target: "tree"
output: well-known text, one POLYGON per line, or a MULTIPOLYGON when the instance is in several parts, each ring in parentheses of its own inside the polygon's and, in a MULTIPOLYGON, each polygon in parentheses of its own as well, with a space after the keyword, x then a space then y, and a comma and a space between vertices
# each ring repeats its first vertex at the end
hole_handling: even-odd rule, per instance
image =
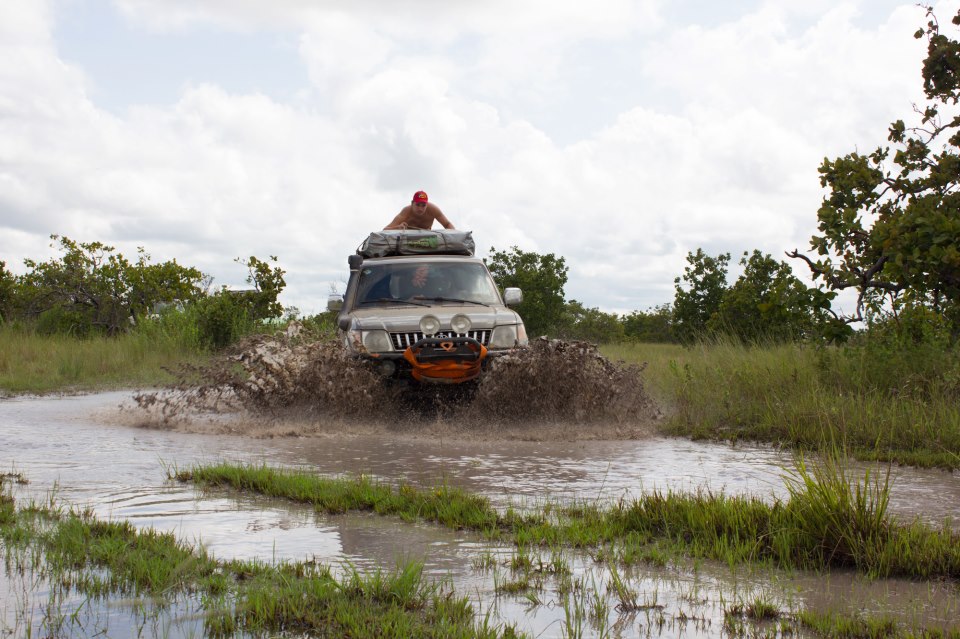
POLYGON ((554 333, 562 323, 565 305, 564 292, 568 270, 563 257, 557 257, 553 254, 542 255, 534 252, 525 252, 514 246, 508 251, 498 251, 491 246, 489 260, 484 260, 498 286, 502 289, 508 287, 518 287, 523 290, 524 300, 516 309, 524 321, 528 334, 532 336, 554 333))
POLYGON ((150 257, 140 247, 137 262, 131 263, 111 246, 98 242, 82 243, 56 235, 51 235, 63 255, 43 262, 26 259, 25 264, 30 270, 20 278, 16 291, 16 304, 20 313, 26 317, 50 318, 49 329, 84 334, 94 329, 113 334, 125 328, 157 303, 191 299, 201 294, 200 284, 203 275, 198 269, 181 266, 174 261, 150 265, 150 257))
MULTIPOLYGON (((254 256, 250 256, 245 262, 240 258, 235 258, 235 262, 243 264, 248 268, 247 283, 253 286, 253 290, 230 291, 225 287, 211 295, 204 297, 196 307, 197 324, 200 342, 207 347, 215 349, 224 348, 255 328, 258 321, 282 317, 284 309, 277 299, 285 286, 284 270, 254 256)), ((277 256, 269 256, 270 262, 277 262, 277 256)))
MULTIPOLYGON (((252 284, 257 293, 250 302, 249 312, 252 318, 257 320, 282 317, 283 307, 277 300, 285 285, 284 275, 286 271, 277 266, 271 267, 268 262, 260 260, 254 256, 250 256, 245 264, 248 269, 247 283, 252 284)), ((275 264, 278 260, 277 256, 270 256, 269 260, 275 264)), ((241 262, 240 257, 234 261, 241 262)))
POLYGON ((730 257, 729 253, 720 254, 716 257, 710 257, 699 248, 695 253, 688 253, 687 260, 688 264, 682 276, 675 279, 674 322, 674 330, 680 342, 691 342, 705 334, 708 328, 707 324, 711 317, 718 311, 727 287, 727 267, 730 257))
POLYGON ((5 261, 0 260, 0 323, 2 323, 10 318, 13 305, 13 298, 16 285, 16 278, 6 267, 5 261))
POLYGON ((624 336, 623 328, 615 314, 607 313, 595 308, 585 308, 582 303, 575 300, 570 300, 565 305, 563 320, 558 328, 558 333, 560 337, 568 339, 578 339, 596 343, 607 343, 621 341, 624 336))
MULTIPOLYGON (((818 257, 814 260, 794 250, 787 255, 805 261, 816 279, 822 280, 829 290, 855 289, 858 293, 856 312, 843 318, 847 322, 863 320, 867 314, 880 314, 915 305, 928 308, 945 317, 955 337, 960 333, 960 159, 960 119, 955 112, 960 96, 960 42, 941 33, 931 7, 927 7, 927 27, 916 32, 915 37, 927 39, 927 54, 921 70, 927 105, 913 108, 920 122, 909 129, 901 118, 890 126, 888 140, 896 146, 893 155, 889 146, 879 147, 867 156, 855 152, 834 160, 825 159, 820 168, 821 185, 829 190, 818 212, 818 235, 812 236, 811 247, 818 257)), ((952 19, 953 25, 960 25, 960 13, 952 19)))
POLYGON ((790 341, 819 334, 821 325, 826 321, 830 301, 835 294, 808 287, 793 275, 791 266, 755 249, 752 254, 744 253, 739 263, 744 267, 743 273, 733 285, 723 293, 720 305, 707 322, 707 330, 735 336, 744 341, 769 340, 790 341))
POLYGON ((644 312, 635 310, 631 314, 620 317, 620 322, 623 328, 623 334, 626 339, 640 342, 667 343, 676 342, 673 326, 673 310, 669 304, 661 304, 644 312))
POLYGON ((151 256, 145 252, 144 247, 138 247, 137 263, 128 266, 125 275, 129 287, 128 296, 128 312, 134 320, 153 311, 157 304, 194 301, 204 293, 208 277, 195 268, 181 266, 175 259, 161 263, 150 263, 151 256))

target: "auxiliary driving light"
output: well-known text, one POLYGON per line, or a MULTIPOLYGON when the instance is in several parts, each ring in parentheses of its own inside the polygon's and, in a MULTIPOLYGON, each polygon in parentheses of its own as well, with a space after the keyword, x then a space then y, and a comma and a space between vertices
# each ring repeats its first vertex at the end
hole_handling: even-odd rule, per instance
POLYGON ((439 319, 431 315, 425 315, 420 321, 419 325, 422 333, 428 337, 435 335, 440 330, 441 324, 439 319))
POLYGON ((458 335, 465 335, 470 329, 473 323, 465 314, 457 314, 451 320, 451 330, 458 335))

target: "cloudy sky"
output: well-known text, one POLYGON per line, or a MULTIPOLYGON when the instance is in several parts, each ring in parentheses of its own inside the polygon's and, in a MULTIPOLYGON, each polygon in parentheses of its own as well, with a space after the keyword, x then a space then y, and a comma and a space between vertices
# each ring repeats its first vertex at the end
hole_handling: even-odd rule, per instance
MULTIPOLYGON (((648 0, 486 0, 26 0, 0 3, 0 257, 13 272, 24 272, 23 259, 52 257, 49 234, 103 241, 132 256, 140 245, 158 261, 175 258, 215 276, 214 285, 243 285, 245 273, 233 257, 278 255, 289 285, 280 301, 308 312, 322 311, 331 285, 343 290, 347 257, 370 231, 381 228, 422 188, 458 228, 472 230, 481 254, 510 247, 565 256, 570 270, 566 297, 615 313, 670 302, 687 253, 700 247, 712 254, 758 249, 782 257, 785 250, 808 247, 822 194, 816 169, 824 157, 871 150, 885 141, 888 125, 922 100, 919 70, 926 43, 911 36, 925 22, 923 9, 901 0, 733 0, 728 2, 648 0)), ((959 0, 935 5, 946 29, 959 0)))

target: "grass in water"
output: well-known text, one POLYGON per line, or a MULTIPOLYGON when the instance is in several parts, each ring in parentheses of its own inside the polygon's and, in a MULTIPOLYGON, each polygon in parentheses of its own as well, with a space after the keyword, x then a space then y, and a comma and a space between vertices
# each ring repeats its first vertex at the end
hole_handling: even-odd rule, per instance
MULTIPOLYGON (((477 568, 494 571, 495 592, 541 606, 547 575, 554 575, 564 615, 560 622, 563 636, 587 636, 588 628, 607 637, 610 612, 624 615, 645 614, 662 628, 666 618, 655 594, 639 597, 616 567, 617 553, 606 554, 610 580, 590 588, 584 578, 574 578, 561 553, 564 547, 583 545, 587 538, 605 539, 604 549, 625 533, 635 545, 645 538, 659 545, 665 538, 678 547, 709 549, 720 555, 730 552, 718 540, 738 526, 746 526, 744 537, 775 521, 792 541, 802 540, 806 555, 788 554, 810 564, 847 565, 880 537, 905 530, 886 517, 886 478, 865 479, 860 485, 839 487, 845 476, 829 465, 814 469, 800 462, 791 478, 791 499, 765 508, 749 500, 731 500, 715 495, 658 495, 654 501, 619 505, 609 508, 543 506, 542 512, 522 517, 510 512, 499 515, 482 499, 445 488, 420 490, 409 487, 393 490, 364 479, 325 479, 299 472, 259 467, 198 467, 177 476, 206 485, 232 485, 277 496, 293 491, 298 499, 335 512, 359 508, 466 529, 472 527, 507 541, 516 541, 524 530, 531 539, 553 527, 554 542, 548 546, 520 545, 513 557, 501 563, 511 572, 507 580, 497 578, 497 562, 488 552, 477 568), (452 495, 473 525, 448 514, 441 517, 432 502, 452 495), (855 517, 857 533, 842 540, 838 531, 819 533, 844 520, 844 512, 855 517), (796 517, 807 518, 806 528, 797 529, 796 517), (750 512, 736 512, 746 502, 750 512), (230 483, 217 480, 228 474, 230 483), (640 536, 636 528, 650 529, 640 536), (387 509, 370 504, 391 504, 387 509)), ((469 602, 444 584, 425 581, 421 562, 404 562, 394 570, 362 572, 350 566, 336 577, 330 567, 309 562, 218 561, 165 533, 137 529, 125 522, 100 522, 87 511, 63 510, 51 505, 16 508, 13 499, 0 493, 0 542, 8 569, 35 571, 41 565, 45 581, 80 592, 93 601, 116 597, 148 597, 160 606, 187 593, 202 603, 205 636, 309 635, 367 637, 518 637, 512 625, 491 625, 489 616, 478 618, 469 602)), ((892 618, 812 612, 786 613, 760 594, 725 609, 724 629, 739 637, 775 622, 785 636, 804 626, 822 636, 881 637, 959 637, 957 630, 908 628, 892 618)), ((73 623, 71 615, 53 611, 43 628, 57 635, 58 623, 73 623)), ((931 576, 956 576, 933 569, 931 576)), ((0 481, 11 483, 20 478, 3 476, 0 481)), ((688 621, 682 610, 674 621, 688 621)), ((955 537, 943 541, 957 547, 955 537)), ((930 552, 919 545, 915 552, 930 552)))
POLYGON ((171 534, 136 529, 127 522, 100 522, 88 512, 36 506, 17 509, 11 496, 0 495, 0 539, 9 569, 22 570, 42 566, 46 580, 57 587, 72 589, 90 598, 148 596, 160 602, 189 592, 203 601, 207 636, 229 636, 234 634, 317 633, 323 636, 378 637, 516 637, 510 626, 491 627, 487 620, 478 620, 468 599, 456 596, 448 587, 424 580, 421 563, 407 562, 393 571, 377 570, 366 574, 354 569, 337 578, 329 567, 306 562, 269 565, 256 561, 217 561, 201 550, 177 541, 171 534))
POLYGON ((768 504, 760 499, 699 491, 693 494, 651 492, 633 501, 604 508, 594 505, 546 506, 539 512, 519 514, 511 510, 501 514, 485 499, 447 486, 426 490, 403 485, 398 488, 372 482, 369 478, 323 478, 304 471, 225 464, 207 465, 176 473, 176 478, 203 486, 226 486, 310 504, 322 511, 364 510, 439 523, 450 528, 476 531, 490 538, 512 542, 522 548, 541 547, 615 548, 610 554, 621 559, 647 556, 637 548, 667 543, 687 555, 720 560, 732 565, 742 562, 760 562, 787 568, 815 569, 852 568, 875 577, 960 578, 960 536, 946 528, 934 529, 918 521, 902 525, 888 514, 889 483, 867 474, 861 481, 849 476, 838 461, 812 467, 801 460, 788 480, 789 499, 768 504))

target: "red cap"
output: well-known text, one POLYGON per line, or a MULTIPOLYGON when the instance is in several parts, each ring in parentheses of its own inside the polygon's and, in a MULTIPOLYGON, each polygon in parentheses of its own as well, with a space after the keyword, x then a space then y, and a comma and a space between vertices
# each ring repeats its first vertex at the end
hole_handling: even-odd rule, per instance
POLYGON ((412 202, 416 203, 417 202, 428 202, 428 197, 425 192, 421 190, 416 192, 413 196, 412 202))

